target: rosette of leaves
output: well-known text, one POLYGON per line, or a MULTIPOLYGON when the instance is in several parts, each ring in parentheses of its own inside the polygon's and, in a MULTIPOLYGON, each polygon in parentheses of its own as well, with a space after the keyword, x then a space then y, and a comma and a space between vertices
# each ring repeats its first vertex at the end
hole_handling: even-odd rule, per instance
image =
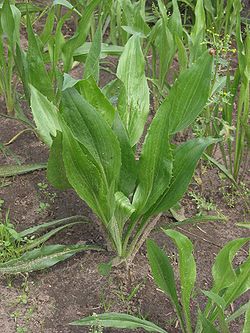
POLYGON ((145 135, 144 130, 149 114, 149 102, 150 94, 145 73, 145 61, 141 46, 141 37, 137 33, 129 39, 119 60, 117 71, 117 78, 102 89, 98 87, 98 75, 86 77, 82 80, 75 80, 68 75, 65 76, 61 101, 59 109, 35 88, 31 86, 31 107, 39 135, 50 147, 50 155, 48 165, 48 179, 57 188, 62 189, 73 188, 82 200, 84 200, 98 217, 109 242, 117 255, 113 264, 131 260, 149 234, 163 212, 169 210, 181 199, 187 188, 199 159, 208 145, 216 141, 209 137, 190 140, 179 145, 171 144, 174 134, 187 128, 203 110, 209 95, 213 59, 209 52, 205 52, 195 63, 181 73, 171 88, 168 95, 158 109, 145 135))

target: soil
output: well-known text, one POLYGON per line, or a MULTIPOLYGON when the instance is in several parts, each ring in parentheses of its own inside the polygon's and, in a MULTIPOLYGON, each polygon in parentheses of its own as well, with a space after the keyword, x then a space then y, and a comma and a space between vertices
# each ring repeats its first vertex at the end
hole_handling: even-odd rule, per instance
MULTIPOLYGON (((152 278, 146 256, 145 246, 143 246, 129 271, 121 267, 114 269, 109 276, 101 276, 98 270, 99 264, 107 262, 112 258, 112 254, 106 250, 99 252, 90 251, 79 254, 66 261, 46 270, 25 275, 11 276, 0 276, 0 333, 80 333, 89 332, 90 328, 70 326, 70 322, 95 313, 110 312, 125 312, 151 320, 171 333, 181 332, 174 311, 169 301, 162 292, 157 289, 152 278), (128 301, 130 295, 138 286, 138 292, 128 301)), ((32 173, 2 180, 0 188, 0 198, 4 200, 3 215, 9 209, 12 222, 18 231, 50 220, 77 215, 82 215, 90 222, 80 227, 76 226, 60 233, 50 241, 54 244, 73 244, 85 242, 89 244, 97 244, 106 249, 105 240, 94 215, 72 190, 60 192, 49 186, 49 191, 53 200, 47 200, 39 189, 38 183, 47 183, 45 171, 36 171, 32 173), (39 210, 40 204, 44 199, 48 201, 49 207, 43 211, 39 210)), ((189 191, 194 191, 216 205, 215 210, 223 213, 227 218, 227 222, 209 222, 193 226, 187 226, 176 229, 183 232, 193 241, 197 263, 197 292, 191 305, 193 319, 197 311, 197 301, 203 308, 204 299, 199 289, 208 290, 212 283, 211 269, 216 255, 226 242, 239 237, 246 237, 246 229, 237 228, 236 223, 249 220, 244 202, 240 196, 234 196, 228 192, 227 182, 220 179, 218 169, 203 165, 197 172, 191 183, 189 191)), ((46 162, 48 158, 48 148, 31 132, 25 132, 9 146, 13 155, 0 154, 0 164, 15 164, 17 157, 21 163, 33 163, 46 162)), ((165 213, 151 236, 169 255, 175 268, 177 268, 177 253, 175 247, 158 228, 165 227, 175 219, 165 213)), ((0 143, 7 142, 25 127, 20 122, 0 117, 0 143)), ((192 216, 200 212, 188 193, 182 201, 185 217, 192 216)), ((235 262, 236 266, 246 259, 247 251, 243 249, 239 253, 235 262)), ((232 332, 237 333, 241 331, 243 319, 241 318, 232 325, 232 332)), ((110 81, 110 76, 105 72, 101 72, 101 86, 110 81)), ((71 75, 81 78, 82 69, 78 66, 71 75)), ((0 99, 0 113, 6 113, 4 102, 0 99)), ((233 304, 231 310, 239 308, 239 304, 233 304)), ((240 300, 241 304, 248 300, 246 296, 240 300)), ((116 332, 118 331, 106 328, 105 332, 116 332)), ((249 178, 244 180, 249 186, 249 178)))

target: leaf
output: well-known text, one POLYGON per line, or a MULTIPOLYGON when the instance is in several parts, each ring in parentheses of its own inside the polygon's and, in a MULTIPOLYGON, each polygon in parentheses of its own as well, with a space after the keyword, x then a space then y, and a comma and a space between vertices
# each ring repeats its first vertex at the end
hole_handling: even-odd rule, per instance
POLYGON ((34 164, 18 165, 1 165, 0 168, 0 177, 9 177, 17 175, 19 175, 31 172, 37 170, 46 169, 47 165, 46 163, 42 163, 38 164, 34 164))
POLYGON ((19 43, 19 34, 20 24, 21 14, 19 10, 14 6, 11 6, 9 2, 5 0, 2 5, 2 7, 0 11, 1 15, 0 17, 1 21, 0 20, 3 32, 7 35, 8 39, 9 42, 14 52, 14 46, 18 41, 19 43))
POLYGON ((223 310, 225 310, 226 306, 226 303, 223 297, 222 298, 219 294, 215 293, 212 291, 211 290, 209 291, 202 290, 202 293, 210 299, 218 306, 223 310))
POLYGON ((167 294, 176 309, 177 313, 180 313, 180 306, 179 306, 177 293, 174 276, 174 273, 169 260, 167 256, 158 246, 153 240, 147 240, 146 244, 147 246, 147 252, 152 274, 155 282, 158 287, 167 294))
POLYGON ((108 223, 111 219, 114 209, 114 190, 117 184, 118 180, 121 162, 121 156, 119 144, 114 134, 109 126, 98 112, 85 101, 75 89, 71 88, 63 92, 61 109, 65 124, 63 127, 63 158, 68 180, 81 198, 87 202, 90 206, 104 222, 108 223))
MULTIPOLYGON (((226 318, 226 322, 228 322, 228 323, 236 319, 240 316, 246 312, 246 316, 247 318, 247 314, 250 310, 250 301, 241 306, 232 314, 226 318)), ((247 330, 246 332, 248 332, 247 330)), ((250 326, 249 327, 250 329, 250 326)))
POLYGON ((55 8, 53 7, 52 6, 48 12, 45 24, 42 32, 39 37, 40 37, 40 39, 44 46, 48 41, 49 39, 50 38, 53 31, 55 18, 55 8))
POLYGON ((104 224, 107 224, 113 214, 114 207, 112 206, 114 194, 112 190, 110 191, 106 182, 104 174, 100 169, 98 163, 91 158, 91 156, 85 148, 72 134, 66 124, 63 127, 63 160, 66 172, 66 175, 69 182, 81 199, 85 201, 88 205, 100 218, 104 224))
POLYGON ((213 164, 220 170, 225 174, 225 176, 233 182, 233 184, 237 185, 237 184, 233 176, 230 171, 226 169, 226 167, 222 164, 220 163, 212 157, 206 154, 206 153, 202 154, 204 155, 206 159, 207 159, 213 164))
POLYGON ((130 145, 133 147, 138 141, 142 134, 149 110, 149 90, 145 74, 145 62, 142 50, 140 44, 140 36, 134 35, 129 39, 119 60, 117 71, 117 77, 124 83, 127 96, 127 103, 126 108, 120 115, 123 122, 128 132, 130 140, 130 145))
POLYGON ((117 137, 120 145, 121 153, 121 159, 122 165, 121 165, 119 181, 118 185, 118 189, 122 192, 127 196, 134 192, 137 175, 137 166, 133 150, 129 142, 129 138, 126 130, 122 122, 118 113, 116 113, 112 128, 117 137))
POLYGON ((181 199, 183 195, 186 191, 191 179, 197 163, 199 159, 204 151, 208 146, 217 141, 211 138, 206 138, 202 139, 194 139, 187 142, 178 146, 174 151, 174 155, 173 174, 169 187, 163 194, 159 199, 151 210, 151 214, 156 214, 168 210, 172 207, 181 199))
POLYGON ((129 218, 135 210, 135 209, 126 196, 121 192, 116 192, 115 195, 116 207, 115 212, 115 216, 121 231, 122 233, 123 227, 124 225, 129 218))
POLYGON ((99 61, 101 52, 102 32, 102 26, 101 21, 100 21, 95 34, 85 63, 84 72, 84 77, 82 78, 86 79, 90 76, 92 76, 95 80, 97 83, 99 80, 99 61))
POLYGON ((173 12, 169 20, 168 27, 172 34, 180 39, 182 38, 183 29, 182 24, 181 15, 179 9, 177 0, 172 0, 173 10, 173 12))
POLYGON ((142 328, 150 332, 168 333, 153 323, 142 319, 137 318, 133 316, 125 314, 113 313, 104 313, 106 314, 95 315, 78 320, 71 323, 71 325, 82 326, 89 326, 98 325, 102 327, 124 328, 131 329, 142 328))
POLYGON ((47 245, 49 246, 44 246, 38 249, 35 249, 26 253, 19 258, 11 260, 3 264, 0 264, 0 273, 5 274, 13 274, 29 272, 45 269, 50 267, 60 262, 65 260, 73 255, 82 251, 94 250, 98 251, 102 250, 98 247, 93 245, 47 245))
POLYGON ((179 270, 181 290, 181 298, 187 326, 192 331, 191 315, 190 310, 190 301, 193 289, 195 284, 196 278, 196 265, 193 254, 193 246, 191 241, 184 235, 177 231, 173 230, 164 230, 163 228, 164 233, 173 240, 178 249, 179 259, 179 270))
POLYGON ((248 333, 250 329, 250 306, 246 312, 244 326, 242 332, 243 333, 248 333))
POLYGON ((93 13, 94 13, 94 11, 101 1, 102 0, 93 0, 88 3, 88 4, 84 11, 84 13, 79 22, 78 25, 77 29, 73 37, 68 40, 67 41, 63 46, 62 52, 63 56, 64 64, 64 68, 65 72, 69 72, 71 68, 72 64, 73 54, 76 49, 82 45, 83 45, 86 40, 89 30, 93 13))
POLYGON ((250 240, 250 238, 241 238, 229 242, 226 244, 216 257, 212 270, 213 277, 214 281, 213 290, 214 292, 218 292, 223 289, 228 287, 234 282, 236 278, 236 274, 232 266, 232 261, 237 252, 246 242, 250 240))
POLYGON ((114 183, 117 181, 119 174, 121 162, 121 156, 119 144, 114 133, 100 114, 95 108, 88 104, 74 88, 70 88, 62 93, 62 103, 61 107, 63 114, 63 118, 71 130, 73 135, 85 148, 88 153, 98 165, 105 174, 108 184, 114 183))
POLYGON ((50 151, 47 170, 47 178, 52 185, 56 188, 58 189, 65 190, 71 188, 71 186, 68 181, 66 174, 65 166, 64 166, 62 154, 63 147, 62 146, 62 133, 58 131, 57 130, 57 134, 53 141, 50 151))
POLYGON ((210 84, 213 58, 206 51, 190 68, 182 72, 170 91, 169 95, 162 104, 158 112, 161 110, 168 113, 169 132, 173 134, 183 130, 185 128, 190 125, 203 110, 209 96, 210 84))
POLYGON ((38 247, 43 244, 53 236, 59 232, 69 227, 71 227, 77 224, 82 223, 84 223, 81 221, 75 221, 77 222, 73 222, 66 224, 63 225, 51 230, 43 235, 34 239, 31 243, 28 243, 22 247, 22 251, 23 249, 25 252, 33 249, 38 247))
POLYGON ((32 234, 37 233, 49 228, 63 224, 79 222, 86 223, 88 223, 88 221, 85 221, 83 216, 80 216, 76 215, 78 216, 73 216, 48 222, 31 227, 20 232, 19 233, 20 237, 23 238, 32 234))
POLYGON ((158 111, 149 128, 147 134, 139 161, 138 168, 138 184, 133 199, 133 204, 136 209, 136 217, 144 213, 152 207, 163 193, 168 187, 172 176, 173 160, 172 151, 169 139, 169 127, 167 123, 168 113, 160 109, 158 111))
POLYGON ((201 332, 206 333, 221 333, 213 326, 212 322, 211 322, 205 317, 200 313, 199 315, 199 319, 201 320, 203 331, 201 332))
MULTIPOLYGON (((100 57, 103 58, 107 56, 108 55, 116 56, 120 56, 124 49, 122 46, 114 45, 110 45, 105 43, 101 43, 101 52, 100 57)), ((73 54, 74 59, 81 62, 84 62, 86 58, 86 56, 89 52, 92 45, 92 42, 85 42, 85 43, 76 49, 73 54)))
POLYGON ((91 76, 87 79, 78 81, 77 86, 81 94, 87 102, 95 108, 103 117, 108 123, 110 125, 112 125, 114 119, 115 111, 114 107, 113 106, 100 89, 92 76, 91 76))
POLYGON ((27 61, 28 69, 29 83, 41 92, 45 96, 51 101, 52 101, 54 97, 54 93, 51 80, 45 66, 43 59, 42 53, 40 47, 39 40, 37 36, 35 36, 31 23, 29 15, 27 15, 27 20, 28 42, 27 61))
POLYGON ((59 124, 57 107, 51 102, 41 93, 34 87, 30 85, 31 97, 31 108, 33 116, 35 122, 37 127, 37 131, 42 140, 50 147, 52 143, 51 135, 55 137, 56 136, 56 132, 62 130, 59 124))
POLYGON ((61 5, 69 9, 73 9, 73 11, 75 11, 81 18, 82 16, 82 14, 75 8, 74 7, 69 1, 65 0, 53 0, 53 6, 60 5, 61 5))

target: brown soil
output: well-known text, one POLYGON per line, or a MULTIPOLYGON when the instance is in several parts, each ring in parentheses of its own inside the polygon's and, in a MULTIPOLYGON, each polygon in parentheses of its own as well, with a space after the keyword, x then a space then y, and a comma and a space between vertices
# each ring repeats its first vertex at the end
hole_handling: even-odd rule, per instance
MULTIPOLYGON (((130 313, 153 321, 171 333, 181 332, 172 307, 165 295, 157 289, 152 279, 146 257, 145 247, 143 247, 136 257, 129 273, 122 268, 114 269, 108 277, 101 276, 98 271, 98 265, 111 259, 113 254, 108 252, 86 252, 78 255, 45 271, 13 277, 0 276, 0 332, 5 333, 25 332, 30 333, 79 333, 89 332, 89 328, 69 326, 71 321, 96 313, 116 311, 130 313), (128 295, 140 284, 139 292, 129 301, 128 295)), ((4 213, 9 209, 11 220, 18 230, 58 218, 82 214, 91 222, 81 227, 77 226, 61 233, 52 239, 51 243, 72 244, 83 242, 106 246, 104 238, 96 223, 96 218, 86 205, 71 191, 60 192, 49 187, 51 194, 56 193, 55 199, 50 203, 50 207, 43 212, 39 212, 39 204, 44 199, 38 187, 38 183, 47 182, 45 171, 37 171, 30 174, 15 177, 3 181, 2 185, 7 181, 11 183, 7 186, 0 188, 0 198, 5 200, 4 213)), ((234 207, 228 207, 228 201, 223 194, 223 185, 218 175, 218 169, 207 168, 200 179, 194 178, 189 190, 194 190, 202 196, 214 202, 219 210, 228 218, 228 222, 210 222, 202 225, 179 228, 193 241, 197 263, 197 292, 192 303, 192 311, 194 319, 197 309, 197 300, 202 308, 205 300, 201 295, 200 289, 208 289, 212 284, 211 269, 215 256, 223 245, 228 241, 236 238, 246 236, 246 229, 240 229, 234 223, 247 221, 246 210, 243 202, 239 196, 235 198, 234 207)), ((22 163, 46 162, 48 157, 48 150, 36 137, 33 133, 26 132, 21 136, 9 147, 22 163)), ((0 118, 0 143, 7 142, 24 127, 18 122, 8 119, 0 118)), ((173 245, 161 231, 156 230, 150 235, 171 257, 176 268, 176 250, 173 245)), ((191 216, 197 213, 197 209, 190 196, 186 195, 182 202, 186 216, 191 216)), ((0 154, 0 164, 12 164, 16 163, 13 157, 0 154)), ((237 333, 241 331, 242 317, 232 325, 232 332, 237 333)), ((157 227, 165 226, 174 220, 165 214, 157 227)), ((247 252, 242 250, 237 257, 236 265, 245 260, 247 252)), ((76 77, 81 77, 81 68, 76 68, 72 74, 76 77)), ((101 77, 102 85, 110 78, 102 71, 101 77)), ((0 113, 5 113, 4 103, 0 99, 0 113)), ((108 328, 105 332, 118 332, 108 328)), ((241 302, 247 301, 246 296, 241 302)), ((240 305, 234 304, 235 309, 240 305)))

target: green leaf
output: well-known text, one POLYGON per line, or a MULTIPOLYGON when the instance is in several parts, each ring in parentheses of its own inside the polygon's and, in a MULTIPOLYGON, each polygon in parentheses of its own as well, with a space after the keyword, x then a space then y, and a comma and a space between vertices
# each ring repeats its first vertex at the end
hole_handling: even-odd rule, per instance
POLYGON ((212 271, 214 281, 213 290, 214 292, 218 292, 223 289, 228 287, 236 280, 236 275, 235 271, 232 266, 232 261, 237 252, 246 242, 250 240, 250 238, 241 238, 229 242, 226 244, 216 257, 215 262, 213 266, 212 271))
POLYGON ((84 219, 84 216, 80 216, 76 215, 78 216, 73 216, 48 222, 31 227, 20 232, 19 233, 20 237, 23 238, 32 234, 37 233, 50 228, 56 226, 64 224, 74 223, 76 222, 87 223, 89 222, 84 219))
POLYGON ((197 59, 202 53, 203 52, 205 47, 202 43, 204 40, 206 24, 206 20, 204 7, 203 0, 197 0, 195 8, 195 23, 192 30, 191 35, 192 45, 190 45, 191 58, 191 62, 197 59))
POLYGON ((163 194, 156 203, 152 209, 151 214, 156 214, 168 210, 176 204, 182 197, 186 191, 191 179, 198 161, 204 151, 208 146, 217 141, 211 138, 206 138, 202 139, 198 138, 199 139, 194 139, 187 142, 178 146, 174 151, 174 155, 173 174, 169 187, 163 194))
POLYGON ((63 92, 61 107, 65 124, 63 127, 63 158, 68 180, 81 198, 87 202, 90 206, 104 222, 108 223, 111 219, 114 209, 114 190, 118 182, 121 162, 121 155, 118 141, 111 129, 100 114, 84 100, 75 89, 71 88, 63 92))
POLYGON ((121 192, 116 192, 115 195, 116 207, 115 212, 115 216, 119 226, 121 232, 123 229, 124 225, 129 218, 135 210, 135 209, 126 196, 121 192))
POLYGON ((71 130, 73 135, 85 148, 87 152, 105 174, 108 184, 114 184, 117 182, 119 174, 121 162, 121 156, 119 143, 115 135, 107 123, 96 109, 87 103, 84 99, 73 87, 63 92, 62 97, 62 103, 61 108, 63 112, 63 118, 71 130))
POLYGON ((180 309, 175 282, 173 268, 172 270, 171 264, 167 256, 158 246, 153 240, 147 240, 146 245, 147 243, 147 252, 152 274, 155 282, 158 287, 167 294, 176 309, 177 313, 180 313, 180 309))
POLYGON ((69 1, 65 0, 54 0, 53 2, 53 6, 60 5, 61 5, 69 9, 73 9, 73 11, 75 11, 81 18, 82 16, 82 14, 75 8, 74 7, 69 1))
POLYGON ((18 42, 19 42, 20 37, 19 36, 20 23, 21 15, 20 11, 14 6, 11 6, 9 2, 5 0, 2 5, 2 7, 0 11, 1 15, 0 17, 1 21, 0 20, 3 32, 7 35, 9 42, 12 48, 14 48, 14 45, 18 42))
MULTIPOLYGON (((250 310, 250 301, 248 302, 247 303, 243 305, 239 308, 232 314, 226 318, 226 322, 228 322, 228 323, 236 319, 240 316, 246 312, 246 319, 247 317, 247 312, 249 312, 250 310)), ((247 330, 246 332, 248 332, 247 330)), ((250 329, 250 326, 249 327, 250 329)))
POLYGON ((128 41, 120 58, 117 70, 117 77, 124 83, 127 96, 127 102, 126 109, 121 112, 120 116, 128 132, 131 146, 133 146, 137 143, 143 132, 144 127, 149 111, 149 90, 145 74, 145 62, 140 43, 140 36, 134 34, 128 41))
POLYGON ((182 72, 170 91, 169 95, 162 104, 158 112, 163 109, 164 111, 168 113, 169 131, 173 134, 184 129, 191 124, 202 111, 205 106, 209 96, 211 75, 213 58, 207 51, 190 68, 182 72))
POLYGON ((106 97, 98 86, 93 77, 92 76, 84 80, 78 81, 77 86, 81 94, 89 104, 93 106, 98 112, 100 112, 103 117, 109 124, 110 125, 112 125, 114 119, 115 111, 114 107, 106 97))
POLYGON ((57 130, 57 134, 53 141, 50 151, 47 170, 47 177, 49 181, 54 187, 58 189, 65 190, 71 188, 71 186, 68 181, 66 174, 65 166, 64 166, 62 154, 62 133, 58 131, 57 130))
POLYGON ((200 313, 199 316, 200 322, 201 320, 203 331, 201 332, 206 333, 220 333, 207 318, 200 313))
POLYGON ((56 136, 56 132, 62 130, 59 124, 57 107, 51 102, 41 93, 34 87, 30 85, 31 97, 31 108, 33 115, 33 117, 37 127, 37 131, 42 140, 49 146, 52 144, 52 140, 51 135, 55 137, 56 136))
POLYGON ((139 216, 147 211, 156 203, 159 198, 168 187, 172 176, 173 159, 172 155, 172 151, 169 139, 169 127, 167 123, 168 114, 165 110, 159 109, 149 128, 147 134, 142 150, 138 167, 138 185, 133 200, 133 204, 136 209, 136 215, 139 216))
POLYGON ((73 255, 82 251, 94 250, 98 251, 102 250, 98 247, 93 245, 47 245, 49 246, 44 246, 38 249, 35 249, 26 253, 19 258, 11 260, 3 264, 0 264, 0 273, 5 274, 13 274, 29 272, 45 269, 50 267, 60 262, 65 260, 73 255))
POLYGON ((73 37, 68 40, 64 45, 62 50, 63 52, 64 68, 65 72, 69 72, 72 66, 73 54, 76 49, 82 45, 83 45, 86 40, 89 30, 93 13, 94 13, 94 11, 101 1, 102 0, 92 0, 87 6, 84 11, 84 13, 79 22, 78 25, 77 29, 73 37))
POLYGON ((179 38, 180 40, 182 37, 183 30, 181 16, 179 9, 177 0, 172 0, 173 10, 173 12, 169 20, 168 25, 169 29, 173 35, 179 38))
POLYGON ((38 164, 34 164, 18 165, 1 165, 0 168, 0 177, 9 177, 17 175, 19 175, 31 172, 37 170, 46 169, 47 165, 46 163, 42 163, 38 164))
POLYGON ((250 329, 250 306, 247 311, 245 316, 245 320, 243 329, 242 333, 248 333, 250 329))
POLYGON ((164 230, 163 228, 164 233, 173 240, 178 249, 179 259, 179 268, 181 291, 181 298, 187 326, 190 332, 192 329, 191 316, 190 309, 190 301, 193 289, 195 284, 196 278, 196 265, 193 254, 193 246, 191 241, 184 235, 177 231, 173 230, 164 230))
POLYGON ((97 83, 99 80, 99 61, 101 52, 102 32, 102 26, 101 21, 100 21, 98 26, 90 49, 85 63, 84 72, 84 77, 82 78, 86 79, 90 76, 92 76, 95 80, 97 83))
POLYGON ((38 37, 35 35, 31 24, 29 15, 27 15, 27 21, 28 41, 28 45, 27 60, 28 70, 29 82, 45 96, 51 101, 52 101, 54 97, 54 93, 51 80, 47 71, 45 67, 38 37))
POLYGON ((117 137, 120 145, 121 153, 121 159, 122 165, 121 165, 119 181, 118 185, 118 189, 122 192, 127 196, 134 192, 137 175, 137 166, 133 150, 131 146, 130 146, 128 134, 122 122, 118 113, 116 113, 112 128, 117 137))
POLYGON ((143 328, 147 331, 151 332, 168 333, 153 323, 142 319, 137 318, 133 316, 125 314, 113 313, 104 313, 106 314, 95 315, 78 320, 71 323, 71 325, 82 326, 89 326, 98 325, 102 327, 124 328, 131 329, 143 328))
POLYGON ((226 303, 223 297, 222 298, 219 294, 215 293, 212 291, 211 290, 209 291, 202 290, 203 294, 213 301, 213 303, 214 303, 218 306, 223 310, 225 310, 226 306, 226 303))

